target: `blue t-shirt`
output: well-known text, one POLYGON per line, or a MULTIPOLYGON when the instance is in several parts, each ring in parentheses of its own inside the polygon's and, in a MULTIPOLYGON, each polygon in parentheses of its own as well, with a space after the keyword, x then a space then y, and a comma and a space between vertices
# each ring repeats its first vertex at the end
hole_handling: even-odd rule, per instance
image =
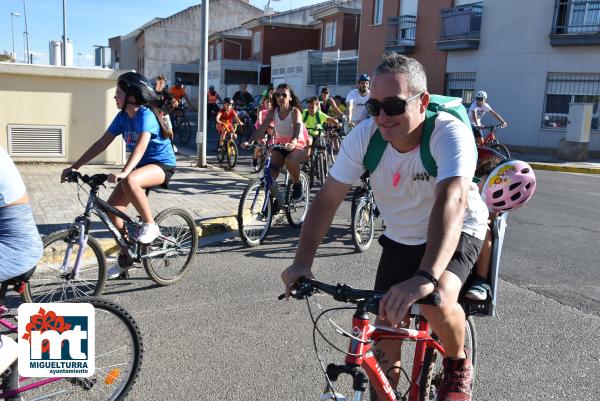
POLYGON ((126 143, 127 151, 132 152, 137 144, 138 135, 146 131, 152 135, 144 154, 136 167, 140 167, 148 164, 159 163, 175 167, 176 161, 172 145, 170 140, 161 134, 160 126, 156 117, 152 111, 146 107, 141 106, 134 117, 130 119, 126 112, 122 111, 118 113, 108 128, 108 132, 116 136, 122 135, 126 143))

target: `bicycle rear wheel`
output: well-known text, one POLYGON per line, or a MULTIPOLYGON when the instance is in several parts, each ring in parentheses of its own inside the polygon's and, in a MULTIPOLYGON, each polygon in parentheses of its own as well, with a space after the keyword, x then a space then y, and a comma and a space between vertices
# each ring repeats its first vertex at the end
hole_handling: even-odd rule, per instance
POLYGON ((508 149, 505 145, 499 143, 497 144, 491 145, 490 148, 504 156, 506 159, 510 158, 510 153, 508 149))
MULTIPOLYGON (((61 401, 83 400, 96 401, 119 401, 125 399, 137 379, 140 370, 143 357, 143 344, 141 334, 136 322, 126 310, 115 304, 104 299, 91 297, 72 300, 68 302, 87 303, 92 304, 95 310, 95 343, 96 369, 92 377, 86 378, 64 378, 27 391, 21 394, 23 400, 51 399, 61 401)), ((19 388, 40 380, 39 378, 20 378, 19 388)))
POLYGON ((228 141, 226 145, 227 161, 229 168, 232 169, 236 166, 238 158, 238 151, 237 146, 234 140, 232 139, 228 141))
POLYGON ((162 210, 155 218, 155 222, 159 225, 161 233, 151 244, 143 246, 142 251, 143 265, 149 277, 159 285, 170 285, 180 280, 189 268, 196 255, 198 244, 198 234, 195 223, 192 217, 186 210, 176 208, 162 210), (156 256, 149 255, 156 254, 156 256))
POLYGON ((181 143, 186 145, 189 141, 191 137, 192 133, 192 128, 190 122, 186 120, 183 120, 180 126, 179 126, 177 134, 181 143))
MULTIPOLYGON (((433 348, 427 348, 424 359, 422 373, 419 379, 419 401, 428 401, 435 400, 443 380, 443 375, 442 356, 438 351, 433 348)), ((476 334, 474 322, 472 317, 468 317, 465 324, 465 351, 473 366, 473 385, 475 380, 476 366, 476 334)))
POLYGON ((291 178, 289 181, 286 190, 286 206, 285 211, 288 222, 292 227, 299 228, 302 224, 307 213, 309 204, 310 194, 309 180, 305 173, 301 170, 300 175, 300 182, 302 185, 303 198, 297 202, 293 202, 291 198, 292 196, 292 186, 293 184, 291 178))
POLYGON ((360 252, 363 252, 369 249, 374 237, 374 209, 373 211, 374 203, 365 196, 359 200, 355 208, 354 213, 351 217, 352 237, 355 249, 360 252))
POLYGON ((242 240, 247 247, 254 247, 260 245, 264 240, 268 234, 272 223, 272 208, 271 195, 266 193, 264 183, 260 180, 255 180, 248 185, 245 189, 240 200, 237 217, 239 233, 242 240), (266 208, 263 213, 263 207, 266 203, 266 208))
POLYGON ((43 255, 37 265, 33 274, 25 286, 25 291, 21 294, 24 301, 30 303, 47 303, 64 301, 75 298, 100 295, 105 285, 106 279, 106 262, 103 249, 99 242, 92 236, 88 236, 88 241, 83 253, 80 268, 76 277, 71 277, 78 252, 80 248, 78 230, 61 230, 46 236, 43 241, 43 255), (62 273, 62 266, 68 250, 70 254, 67 263, 68 268, 66 273, 62 273))

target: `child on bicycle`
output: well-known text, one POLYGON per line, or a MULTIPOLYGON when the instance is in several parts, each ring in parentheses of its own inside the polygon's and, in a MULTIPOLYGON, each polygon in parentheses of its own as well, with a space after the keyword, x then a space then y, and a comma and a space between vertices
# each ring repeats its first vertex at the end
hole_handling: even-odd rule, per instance
POLYGON ((275 148, 271 155, 271 175, 275 181, 284 163, 293 181, 292 192, 292 201, 297 202, 302 199, 302 185, 300 181, 300 166, 306 160, 307 154, 306 146, 308 142, 308 135, 303 128, 301 105, 300 101, 288 84, 283 83, 277 86, 272 98, 273 108, 267 114, 262 124, 242 146, 247 147, 249 143, 257 140, 263 136, 269 125, 273 120, 275 131, 275 143, 283 145, 283 148, 275 148))
POLYGON ((474 175, 481 178, 478 184, 482 197, 489 209, 488 226, 486 234, 479 257, 473 270, 474 277, 469 288, 465 294, 466 298, 479 301, 484 301, 492 295, 489 280, 489 275, 492 253, 492 226, 499 213, 518 209, 530 200, 535 190, 536 180, 532 168, 526 163, 518 160, 504 159, 502 155, 490 149, 484 148, 478 148, 478 165, 474 175))
MULTIPOLYGON (((117 106, 120 110, 102 137, 97 141, 70 167, 64 169, 61 175, 61 182, 65 181, 70 173, 80 168, 102 152, 112 143, 117 136, 122 135, 130 155, 125 165, 120 172, 109 174, 108 181, 117 185, 108 200, 109 204, 124 212, 131 202, 140 215, 143 223, 137 237, 137 241, 144 244, 149 244, 161 233, 155 221, 144 190, 157 186, 167 187, 168 183, 175 171, 176 161, 172 145, 172 132, 166 127, 156 103, 156 92, 148 80, 139 73, 127 72, 119 77, 114 98, 117 106)), ((122 274, 126 268, 119 266, 118 262, 108 270, 108 278, 115 278, 122 274)), ((123 220, 113 215, 108 215, 116 227, 125 235, 123 220)))
POLYGON ((233 140, 236 140, 237 136, 233 125, 235 120, 240 127, 244 125, 238 116, 236 111, 233 109, 231 99, 226 97, 223 101, 223 107, 218 113, 216 117, 216 127, 218 132, 220 136, 218 146, 218 151, 223 145, 224 139, 227 133, 231 131, 233 140))
POLYGON ((318 97, 310 97, 307 102, 307 109, 303 111, 303 122, 309 135, 308 140, 308 159, 312 155, 313 139, 322 135, 324 128, 324 124, 337 127, 340 125, 336 119, 323 112, 320 108, 320 103, 318 97))
MULTIPOLYGON (((258 129, 272 108, 272 101, 270 97, 263 97, 260 107, 257 114, 257 120, 255 124, 255 129, 258 129)), ((266 144, 264 143, 270 142, 273 134, 273 130, 274 124, 272 120, 266 129, 264 137, 257 140, 262 144, 266 144)), ((260 148, 255 148, 252 161, 252 166, 256 167, 258 163, 258 159, 260 156, 260 148)), ((270 91, 273 91, 272 87, 270 91)))
POLYGON ((481 131, 481 119, 488 111, 503 125, 500 127, 504 128, 509 124, 497 113, 493 110, 491 106, 486 102, 487 98, 487 93, 484 91, 477 91, 475 101, 469 107, 468 113, 472 126, 473 133, 475 137, 477 145, 483 145, 484 143, 483 135, 481 131))

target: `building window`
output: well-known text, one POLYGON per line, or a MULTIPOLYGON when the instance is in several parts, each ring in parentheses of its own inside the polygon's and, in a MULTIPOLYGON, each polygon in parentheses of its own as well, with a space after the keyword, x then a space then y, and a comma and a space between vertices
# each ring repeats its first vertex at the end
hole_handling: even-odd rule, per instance
POLYGON ((252 48, 253 54, 256 54, 260 52, 261 46, 261 42, 260 44, 261 38, 261 32, 254 32, 253 37, 252 44, 252 48))
POLYGON ((384 0, 375 0, 374 2, 373 15, 373 25, 379 25, 382 23, 383 15, 383 6, 384 0))
POLYGON ((591 129, 596 130, 600 129, 599 125, 600 113, 600 74, 549 73, 548 72, 546 85, 544 112, 542 119, 542 128, 566 128, 567 124, 570 103, 593 103, 593 113, 591 121, 591 129))
POLYGON ((214 45, 209 45, 209 49, 208 56, 209 61, 213 60, 215 59, 214 54, 214 45))
POLYGON ((474 99, 476 73, 466 72, 468 73, 450 73, 446 74, 446 95, 448 96, 459 97, 463 99, 463 104, 467 107, 471 104, 474 99))
POLYGON ((218 42, 215 47, 216 52, 215 59, 219 60, 222 59, 222 46, 223 46, 222 42, 218 42))
POLYGON ((334 47, 336 43, 336 21, 326 22, 325 37, 325 48, 334 47))

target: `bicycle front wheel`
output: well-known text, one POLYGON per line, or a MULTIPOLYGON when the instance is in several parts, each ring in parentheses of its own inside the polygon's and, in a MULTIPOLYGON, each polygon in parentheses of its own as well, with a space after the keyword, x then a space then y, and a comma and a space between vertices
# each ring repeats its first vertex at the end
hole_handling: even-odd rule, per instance
POLYGON ((195 223, 192 217, 186 210, 176 208, 162 210, 155 218, 155 222, 159 225, 161 234, 150 244, 142 248, 143 265, 149 277, 159 285, 169 285, 179 281, 190 267, 196 255, 198 244, 198 234, 195 223))
MULTIPOLYGON (((86 400, 91 401, 117 401, 124 400, 137 379, 140 370, 143 357, 143 344, 141 334, 136 322, 126 310, 116 304, 100 298, 80 298, 69 302, 88 303, 93 305, 95 312, 95 360, 96 368, 93 376, 86 378, 64 378, 24 392, 21 399, 26 400, 35 400, 50 399, 58 401, 86 400)), ((19 378, 19 387, 24 387, 35 382, 40 378, 19 378)))
POLYGON ((374 236, 374 211, 373 209, 374 205, 372 201, 370 201, 368 197, 364 197, 359 200, 353 215, 351 217, 352 237, 355 249, 360 252, 364 252, 371 246, 374 236))
POLYGON ((192 134, 192 128, 190 122, 186 120, 184 120, 179 127, 177 135, 179 136, 179 139, 182 144, 187 144, 191 138, 192 134))
POLYGON ((227 142, 226 146, 227 158, 227 162, 230 169, 232 169, 236 166, 238 158, 238 151, 237 146, 234 140, 231 140, 227 142))
POLYGON ((505 145, 499 143, 497 144, 489 146, 492 147, 490 148, 504 156, 506 159, 510 158, 510 153, 508 149, 505 145))
POLYGON ((105 286, 106 278, 106 262, 103 249, 99 242, 94 237, 89 236, 81 257, 79 272, 73 278, 73 271, 80 248, 78 232, 69 230, 62 230, 46 236, 43 240, 43 255, 38 263, 34 272, 25 287, 22 297, 26 303, 47 303, 58 302, 81 297, 99 295, 105 286), (63 262, 66 262, 66 271, 62 270, 63 262))
MULTIPOLYGON (((427 348, 424 359, 422 373, 419 382, 419 401, 428 401, 435 400, 443 381, 443 369, 442 362, 443 356, 433 347, 427 348)), ((475 381, 476 363, 476 334, 474 322, 472 317, 468 317, 465 324, 465 341, 464 345, 468 360, 469 358, 473 366, 473 374, 472 387, 475 381)))
POLYGON ((242 240, 247 247, 254 247, 260 245, 264 240, 268 234, 272 223, 272 204, 270 194, 267 194, 263 183, 259 180, 255 180, 248 185, 245 189, 240 200, 237 217, 239 233, 242 240))
POLYGON ((301 201, 292 201, 292 186, 293 184, 291 178, 289 181, 286 190, 286 206, 285 210, 287 219, 290 226, 297 228, 301 227, 308 210, 310 195, 309 179, 305 173, 301 171, 300 174, 300 182, 302 185, 302 191, 303 195, 301 201))

